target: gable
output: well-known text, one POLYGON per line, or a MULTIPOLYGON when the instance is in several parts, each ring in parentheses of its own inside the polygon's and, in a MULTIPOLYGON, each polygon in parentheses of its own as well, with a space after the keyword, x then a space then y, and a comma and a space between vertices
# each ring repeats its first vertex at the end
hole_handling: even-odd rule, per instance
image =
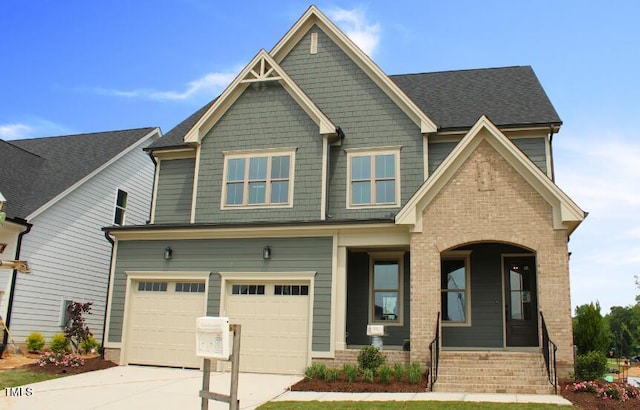
MULTIPOLYGON (((494 149, 533 190, 551 206, 554 229, 567 229, 569 234, 585 219, 585 213, 515 146, 487 117, 482 116, 443 163, 421 187, 396 216, 396 223, 411 226, 414 232, 422 232, 422 212, 435 198, 482 143, 486 143, 494 149)), ((478 184, 491 184, 491 164, 478 166, 478 184), (482 175, 485 171, 489 175, 484 182, 482 175)))

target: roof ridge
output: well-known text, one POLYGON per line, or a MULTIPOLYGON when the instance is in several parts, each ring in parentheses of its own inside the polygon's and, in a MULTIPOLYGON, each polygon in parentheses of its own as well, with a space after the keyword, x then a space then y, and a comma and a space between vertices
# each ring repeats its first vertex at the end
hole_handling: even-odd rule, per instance
POLYGON ((481 71, 496 70, 516 68, 530 68, 530 65, 515 65, 511 66, 489 67, 484 68, 458 69, 446 70, 427 72, 413 73, 409 73, 389 74, 388 77, 409 76, 417 75, 434 74, 445 73, 462 72, 481 71))
POLYGON ((75 137, 80 136, 85 136, 99 134, 117 133, 124 132, 128 132, 142 130, 150 130, 159 129, 159 126, 154 126, 150 127, 143 127, 127 129, 115 130, 102 131, 98 131, 83 133, 79 133, 63 135, 57 135, 44 137, 26 138, 17 139, 12 141, 30 141, 46 139, 59 138, 75 137))
POLYGON ((0 142, 3 142, 19 150, 38 158, 45 159, 44 157, 40 156, 40 155, 28 150, 13 143, 13 141, 19 141, 23 139, 15 140, 6 140, 0 139, 0 142))

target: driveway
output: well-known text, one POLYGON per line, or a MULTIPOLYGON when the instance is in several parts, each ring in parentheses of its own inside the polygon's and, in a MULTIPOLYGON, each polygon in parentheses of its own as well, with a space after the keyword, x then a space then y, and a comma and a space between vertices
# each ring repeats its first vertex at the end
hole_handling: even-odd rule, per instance
MULTIPOLYGON (((144 410, 149 409, 199 409, 201 402, 198 393, 202 386, 202 372, 197 370, 188 370, 130 365, 113 367, 108 369, 80 374, 23 386, 21 391, 15 390, 0 392, 0 409, 62 409, 66 410, 109 409, 117 410, 124 409, 144 410)), ((300 376, 241 373, 239 377, 239 385, 238 392, 241 409, 252 409, 278 396, 287 390, 289 386, 301 379, 300 376)), ((228 395, 230 386, 230 373, 212 372, 210 391, 228 395)), ((209 404, 209 409, 229 409, 228 404, 211 400, 209 404)))

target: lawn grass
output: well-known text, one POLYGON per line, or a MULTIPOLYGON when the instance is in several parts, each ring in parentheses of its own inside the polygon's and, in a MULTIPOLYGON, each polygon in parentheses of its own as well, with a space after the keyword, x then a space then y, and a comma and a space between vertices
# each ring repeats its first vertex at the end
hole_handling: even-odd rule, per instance
POLYGON ((319 409, 323 410, 330 409, 363 410, 391 410, 395 409, 410 410, 414 409, 417 410, 467 410, 471 409, 488 410, 492 410, 496 409, 501 410, 515 409, 520 410, 548 410, 571 409, 571 407, 549 404, 527 403, 501 403, 479 402, 415 401, 389 401, 385 402, 363 401, 356 402, 344 401, 317 401, 303 402, 283 401, 281 402, 269 402, 257 408, 261 410, 286 410, 295 409, 310 410, 319 409))
POLYGON ((64 376, 64 374, 37 373, 23 370, 5 370, 0 372, 0 389, 7 387, 14 387, 27 385, 39 382, 64 376))

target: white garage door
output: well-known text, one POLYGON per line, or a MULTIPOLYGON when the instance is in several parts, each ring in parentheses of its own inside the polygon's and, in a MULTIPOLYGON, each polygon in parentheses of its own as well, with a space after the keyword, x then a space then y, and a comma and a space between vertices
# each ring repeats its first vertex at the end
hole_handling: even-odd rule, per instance
POLYGON ((126 361, 130 364, 139 364, 181 367, 200 368, 203 360, 195 355, 195 328, 196 318, 204 315, 205 307, 205 282, 178 282, 145 280, 132 282, 132 286, 126 339, 126 361))
POLYGON ((309 336, 309 283, 275 282, 236 283, 227 284, 226 313, 232 323, 241 324, 241 341, 240 370, 249 372, 293 374, 302 374, 307 363, 309 336))

